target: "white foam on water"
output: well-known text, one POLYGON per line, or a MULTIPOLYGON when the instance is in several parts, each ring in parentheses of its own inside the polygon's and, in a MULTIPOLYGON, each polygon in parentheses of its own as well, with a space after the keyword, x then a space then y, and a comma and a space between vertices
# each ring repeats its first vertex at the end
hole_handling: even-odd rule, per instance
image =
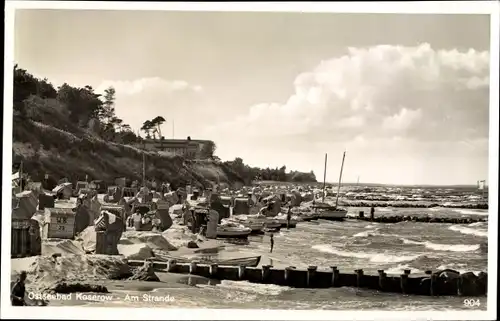
POLYGON ((485 230, 480 230, 464 226, 458 225, 454 225, 447 228, 450 230, 464 234, 474 235, 477 236, 484 237, 488 237, 488 232, 485 230))
POLYGON ((363 231, 365 232, 360 232, 352 236, 353 237, 367 237, 379 235, 375 232, 378 230, 374 229, 376 230, 363 231))
POLYGON ((356 252, 352 252, 339 250, 329 245, 325 244, 311 246, 313 249, 321 252, 328 253, 343 257, 347 257, 363 259, 369 259, 370 262, 377 263, 396 263, 400 262, 411 261, 418 258, 421 255, 397 255, 381 253, 356 252))
POLYGON ((488 211, 482 210, 461 209, 453 209, 453 211, 457 212, 464 215, 477 215, 486 216, 488 215, 488 211))
POLYGON ((407 244, 424 245, 426 248, 437 251, 462 252, 470 252, 475 251, 480 249, 480 245, 478 244, 467 245, 463 244, 443 244, 428 242, 422 242, 414 241, 403 238, 402 237, 403 244, 407 244))
POLYGON ((380 212, 391 212, 394 210, 391 208, 378 208, 377 211, 380 212))
POLYGON ((471 227, 483 227, 487 228, 488 223, 486 222, 474 222, 476 223, 472 223, 467 226, 471 227))
POLYGON ((407 264, 403 264, 403 265, 400 264, 395 267, 391 268, 390 268, 384 271, 386 273, 390 275, 391 274, 395 274, 395 275, 399 274, 403 274, 405 269, 406 270, 409 269, 413 273, 422 273, 422 271, 418 269, 411 267, 407 264))
POLYGON ((365 228, 369 229, 370 228, 375 228, 380 224, 376 223, 372 223, 364 227, 365 228))
POLYGON ((434 211, 432 212, 438 211, 442 208, 428 208, 429 211, 434 211))
POLYGON ((458 244, 438 244, 429 242, 425 242, 425 247, 433 250, 440 251, 462 252, 470 252, 478 250, 480 248, 479 244, 468 245, 458 244))
POLYGON ((422 242, 414 241, 403 238, 400 239, 403 241, 403 244, 411 244, 420 245, 424 243, 422 242))
POLYGON ((270 284, 260 284, 252 283, 245 281, 234 281, 224 280, 219 284, 215 286, 221 288, 232 289, 241 291, 249 293, 264 295, 270 295, 275 296, 280 294, 283 292, 292 289, 288 287, 270 284))

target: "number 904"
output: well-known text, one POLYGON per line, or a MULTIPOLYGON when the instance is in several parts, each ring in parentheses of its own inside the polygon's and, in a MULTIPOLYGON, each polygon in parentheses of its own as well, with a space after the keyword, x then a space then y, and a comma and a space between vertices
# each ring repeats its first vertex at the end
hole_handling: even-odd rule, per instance
POLYGON ((464 299, 463 304, 467 307, 479 307, 480 305, 480 300, 478 299, 464 299))

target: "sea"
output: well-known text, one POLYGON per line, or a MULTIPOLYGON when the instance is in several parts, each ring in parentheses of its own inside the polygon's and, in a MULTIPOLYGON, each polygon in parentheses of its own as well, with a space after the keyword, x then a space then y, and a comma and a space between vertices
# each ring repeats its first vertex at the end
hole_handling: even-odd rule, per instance
MULTIPOLYGON (((456 224, 406 222, 388 224, 359 221, 352 218, 362 210, 369 214, 369 208, 349 207, 348 219, 342 222, 320 220, 311 222, 298 222, 296 229, 283 229, 275 234, 274 251, 270 253, 270 240, 268 235, 250 237, 249 242, 225 241, 226 250, 239 256, 262 255, 261 264, 271 264, 276 267, 294 266, 298 268, 314 265, 320 270, 336 266, 342 271, 351 272, 362 267, 367 275, 383 268, 388 274, 400 274, 405 269, 411 269, 412 273, 418 274, 428 270, 452 269, 462 272, 474 272, 487 271, 488 223, 456 224)), ((247 282, 215 281, 186 277, 183 282, 189 286, 179 287, 145 287, 134 292, 114 291, 119 299, 104 303, 106 306, 127 307, 205 308, 260 309, 384 310, 398 311, 437 310, 467 310, 472 309, 464 305, 464 297, 434 297, 381 293, 376 291, 345 287, 325 289, 299 289, 282 286, 253 284, 247 282), (139 296, 145 294, 175 298, 168 302, 131 302, 122 300, 126 294, 139 296)), ((386 208, 376 208, 376 215, 412 215, 456 217, 487 217, 487 210, 436 208, 386 208)), ((478 297, 480 304, 473 309, 487 309, 486 297, 478 297)), ((88 303, 93 306, 100 306, 100 302, 88 303)))

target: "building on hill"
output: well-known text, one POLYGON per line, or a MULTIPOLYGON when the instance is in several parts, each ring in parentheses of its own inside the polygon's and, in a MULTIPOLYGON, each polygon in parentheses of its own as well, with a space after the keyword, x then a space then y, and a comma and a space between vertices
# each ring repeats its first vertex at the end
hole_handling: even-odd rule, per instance
POLYGON ((193 140, 189 137, 186 139, 145 139, 140 145, 136 146, 147 150, 161 151, 171 153, 171 154, 181 156, 192 159, 210 159, 213 155, 213 150, 211 146, 215 146, 214 142, 209 140, 193 140))

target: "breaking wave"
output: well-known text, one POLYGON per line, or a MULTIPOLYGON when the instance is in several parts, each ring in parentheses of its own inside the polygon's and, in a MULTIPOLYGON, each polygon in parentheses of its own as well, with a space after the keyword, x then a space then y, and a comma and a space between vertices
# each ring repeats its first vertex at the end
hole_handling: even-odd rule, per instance
POLYGON ((400 274, 404 273, 404 270, 409 269, 410 269, 412 273, 420 273, 424 272, 420 270, 409 266, 410 265, 406 264, 401 265, 401 264, 397 266, 392 268, 390 268, 385 270, 385 273, 390 274, 400 274))
POLYGON ((488 211, 480 210, 462 209, 453 209, 453 211, 457 212, 463 215, 477 215, 486 216, 488 215, 488 211))
POLYGON ((380 253, 354 252, 345 251, 339 250, 329 245, 324 244, 320 245, 315 245, 311 248, 321 252, 328 253, 343 257, 348 257, 362 259, 367 259, 373 263, 395 263, 402 262, 411 261, 419 257, 419 255, 395 255, 380 253))
POLYGON ((437 251, 463 252, 470 252, 475 251, 480 249, 480 245, 478 244, 471 245, 457 244, 441 244, 429 242, 422 242, 414 241, 402 238, 403 244, 407 244, 424 245, 426 248, 437 251))
POLYGON ((447 228, 450 230, 455 231, 460 233, 465 234, 473 235, 481 237, 488 237, 488 233, 486 230, 482 230, 474 229, 469 227, 458 225, 454 225, 447 228))
POLYGON ((268 295, 275 296, 280 294, 283 292, 291 289, 290 287, 268 284, 258 284, 252 283, 245 281, 234 281, 224 280, 219 284, 215 286, 219 288, 223 288, 232 289, 253 294, 268 295))
POLYGON ((472 223, 467 226, 474 227, 487 227, 487 223, 485 222, 474 222, 476 223, 472 223))
POLYGON ((359 233, 353 235, 352 237, 367 237, 374 236, 378 235, 377 230, 370 230, 368 231, 359 232, 359 233))

